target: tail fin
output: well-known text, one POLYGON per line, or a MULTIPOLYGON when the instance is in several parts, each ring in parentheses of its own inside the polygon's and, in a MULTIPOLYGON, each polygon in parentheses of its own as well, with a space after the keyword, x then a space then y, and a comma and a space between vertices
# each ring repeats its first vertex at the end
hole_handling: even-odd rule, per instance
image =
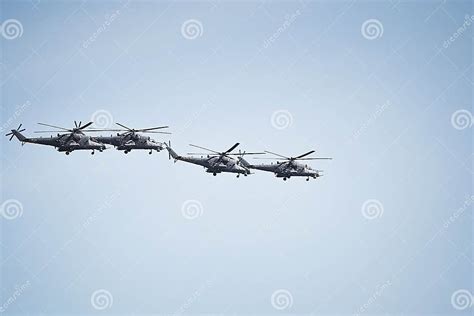
POLYGON ((171 159, 171 157, 176 160, 177 158, 178 160, 179 156, 171 147, 171 143, 170 140, 168 144, 165 143, 166 148, 169 154, 169 159, 171 159))
POLYGON ((12 129, 11 132, 6 134, 5 136, 11 136, 9 140, 11 141, 15 135, 16 138, 17 137, 18 140, 22 142, 25 142, 27 139, 21 132, 25 131, 25 129, 21 129, 22 124, 21 123, 17 129, 12 129))

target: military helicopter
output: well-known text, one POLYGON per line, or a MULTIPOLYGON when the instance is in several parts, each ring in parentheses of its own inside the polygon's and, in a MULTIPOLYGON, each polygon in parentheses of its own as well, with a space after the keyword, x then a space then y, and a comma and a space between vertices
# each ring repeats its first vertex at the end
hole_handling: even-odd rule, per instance
MULTIPOLYGON (((17 129, 12 129, 10 133, 9 133, 4 136, 11 136, 9 140, 11 141, 14 136, 24 145, 26 143, 30 143, 51 146, 55 147, 60 152, 65 152, 68 156, 72 151, 79 150, 92 150, 91 154, 94 154, 95 150, 102 152, 107 147, 102 143, 98 142, 89 136, 85 135, 84 133, 90 130, 84 130, 94 122, 90 122, 82 126, 80 121, 78 125, 74 120, 75 127, 71 129, 61 127, 42 123, 37 123, 40 125, 51 127, 61 130, 68 133, 60 134, 58 132, 57 136, 29 138, 20 133, 26 130, 21 128, 22 124, 21 123, 17 129)), ((56 132, 58 131, 35 131, 35 133, 49 133, 56 132)))
POLYGON ((253 158, 256 159, 274 159, 283 158, 282 161, 277 161, 276 163, 266 164, 260 164, 254 165, 247 162, 243 157, 239 157, 239 163, 246 168, 251 169, 255 169, 264 171, 273 172, 277 178, 281 178, 285 181, 293 176, 307 177, 306 181, 309 181, 310 177, 315 179, 321 176, 322 170, 315 170, 306 164, 299 163, 298 161, 309 160, 327 160, 333 158, 324 158, 320 157, 308 158, 303 158, 315 152, 316 151, 312 150, 304 154, 294 157, 287 157, 273 152, 265 151, 265 152, 279 157, 277 158, 253 158))
POLYGON ((239 156, 257 154, 265 154, 263 153, 231 153, 240 143, 235 144, 227 150, 223 152, 219 152, 203 147, 190 144, 190 146, 208 151, 211 153, 187 153, 191 156, 179 156, 171 147, 170 141, 168 144, 164 143, 169 153, 169 159, 173 158, 175 162, 178 161, 182 161, 202 166, 206 169, 206 172, 211 173, 215 176, 219 173, 223 172, 230 173, 236 173, 237 179, 242 174, 245 176, 251 174, 250 170, 244 166, 239 165, 238 161, 231 156, 239 156), (201 157, 193 157, 196 155, 201 155, 201 157))
POLYGON ((162 126, 150 128, 140 129, 133 129, 119 123, 115 123, 124 129, 92 129, 91 131, 99 132, 100 131, 110 131, 121 132, 114 136, 101 136, 93 137, 99 142, 115 146, 117 150, 123 150, 126 155, 133 149, 142 149, 149 150, 149 154, 151 154, 154 149, 158 152, 164 149, 163 144, 152 139, 148 136, 141 135, 138 133, 149 133, 172 134, 168 132, 155 131, 161 129, 167 128, 170 126, 162 126))

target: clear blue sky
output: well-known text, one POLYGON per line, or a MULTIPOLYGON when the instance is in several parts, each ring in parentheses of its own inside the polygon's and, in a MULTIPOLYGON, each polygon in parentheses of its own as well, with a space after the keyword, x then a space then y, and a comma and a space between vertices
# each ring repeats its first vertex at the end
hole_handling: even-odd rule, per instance
POLYGON ((1 306, 7 314, 157 314, 161 313, 296 314, 469 314, 474 309, 451 303, 456 291, 466 290, 473 294, 472 127, 451 119, 457 110, 472 125, 473 56, 472 52, 474 20, 467 26, 466 22, 474 13, 471 1, 401 1, 185 2, 1 1, 0 15, 4 28, 1 44, 1 123, 3 134, 22 123, 31 137, 38 121, 68 127, 76 120, 89 121, 96 111, 105 110, 105 123, 118 122, 138 128, 168 124, 173 135, 155 139, 170 140, 178 153, 190 152, 189 142, 222 151, 239 141, 243 150, 269 150, 286 155, 298 155, 312 149, 335 160, 311 163, 313 167, 325 170, 325 177, 310 182, 293 178, 286 182, 262 171, 245 178, 224 174, 214 177, 197 166, 169 161, 166 152, 149 155, 145 152, 122 153, 111 149, 103 153, 73 152, 69 157, 48 147, 21 145, 2 136, 1 149, 2 203, 12 199, 21 203, 21 215, 11 220, 1 216, 1 306), (198 218, 186 216, 188 200, 197 200, 198 218), (367 200, 377 200, 374 218, 362 210, 367 200), (90 301, 99 289, 106 299, 101 305, 90 301), (19 21, 7 34, 4 21, 11 19, 19 21), (271 118, 284 110, 279 122, 271 118), (278 295, 289 301, 276 301, 278 295))

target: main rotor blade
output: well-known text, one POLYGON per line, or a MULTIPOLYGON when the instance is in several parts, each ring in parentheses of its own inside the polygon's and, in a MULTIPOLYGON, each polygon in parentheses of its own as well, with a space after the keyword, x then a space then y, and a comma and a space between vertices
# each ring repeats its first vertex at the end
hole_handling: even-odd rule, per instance
POLYGON ((88 123, 78 128, 81 130, 82 130, 93 124, 93 122, 88 122, 88 123))
POLYGON ((116 122, 115 124, 124 128, 128 130, 128 131, 132 131, 132 129, 127 127, 127 126, 124 125, 116 122))
POLYGON ((195 145, 191 144, 189 144, 190 146, 201 149, 212 152, 216 154, 220 155, 222 154, 218 152, 210 149, 195 145))
POLYGON ((332 160, 332 158, 326 157, 317 157, 313 158, 296 158, 296 160, 332 160))
POLYGON ((72 130, 57 126, 47 124, 43 123, 37 123, 37 124, 50 127, 61 129, 67 131, 72 132, 72 130))
POLYGON ((310 151, 306 153, 296 157, 294 158, 298 159, 302 158, 315 152, 313 149, 312 151, 310 151))
POLYGON ((78 126, 77 122, 74 120, 75 127, 77 128, 78 126))
POLYGON ((268 153, 281 157, 281 158, 290 159, 290 158, 276 153, 268 151, 266 151, 264 152, 268 153))
POLYGON ((162 129, 169 128, 169 126, 161 126, 157 127, 147 128, 141 129, 136 130, 138 131, 149 131, 158 129, 162 129))
MULTIPOLYGON (((79 129, 81 133, 82 131, 82 133, 89 132, 94 132, 109 131, 113 131, 111 130, 101 130, 85 129, 86 130, 79 129)), ((122 132, 127 132, 128 134, 128 131, 120 130, 122 132)), ((76 132, 78 132, 77 130, 76 132)))
POLYGON ((204 155, 213 156, 217 156, 209 153, 187 153, 187 155, 197 155, 206 156, 204 155))
POLYGON ((56 133, 59 131, 55 130, 57 131, 34 131, 34 133, 56 133))
POLYGON ((232 152, 232 150, 234 150, 238 145, 239 147, 240 143, 237 143, 233 145, 233 146, 223 153, 224 154, 226 154, 232 152))
POLYGON ((263 155, 267 153, 263 152, 244 152, 242 153, 230 153, 226 155, 230 155, 241 156, 244 155, 263 155))
POLYGON ((167 132, 155 131, 137 131, 140 133, 151 133, 166 134, 172 134, 171 132, 167 132))
MULTIPOLYGON (((133 131, 125 129, 90 129, 86 130, 83 130, 83 132, 87 131, 88 132, 128 132, 126 133, 133 132, 133 131)), ((134 132, 147 133, 151 133, 168 134, 173 134, 170 132, 152 131, 145 131, 137 130, 134 132)))
POLYGON ((121 129, 89 129, 86 131, 95 132, 109 131, 124 132, 129 132, 129 130, 121 129))

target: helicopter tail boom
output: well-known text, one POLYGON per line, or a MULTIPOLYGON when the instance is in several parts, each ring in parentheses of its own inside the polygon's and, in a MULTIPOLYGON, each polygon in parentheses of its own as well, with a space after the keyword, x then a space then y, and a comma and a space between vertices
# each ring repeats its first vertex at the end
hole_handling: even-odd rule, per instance
POLYGON ((27 137, 26 137, 22 134, 19 132, 15 130, 12 130, 13 135, 17 138, 18 138, 19 141, 23 142, 27 141, 27 137))

